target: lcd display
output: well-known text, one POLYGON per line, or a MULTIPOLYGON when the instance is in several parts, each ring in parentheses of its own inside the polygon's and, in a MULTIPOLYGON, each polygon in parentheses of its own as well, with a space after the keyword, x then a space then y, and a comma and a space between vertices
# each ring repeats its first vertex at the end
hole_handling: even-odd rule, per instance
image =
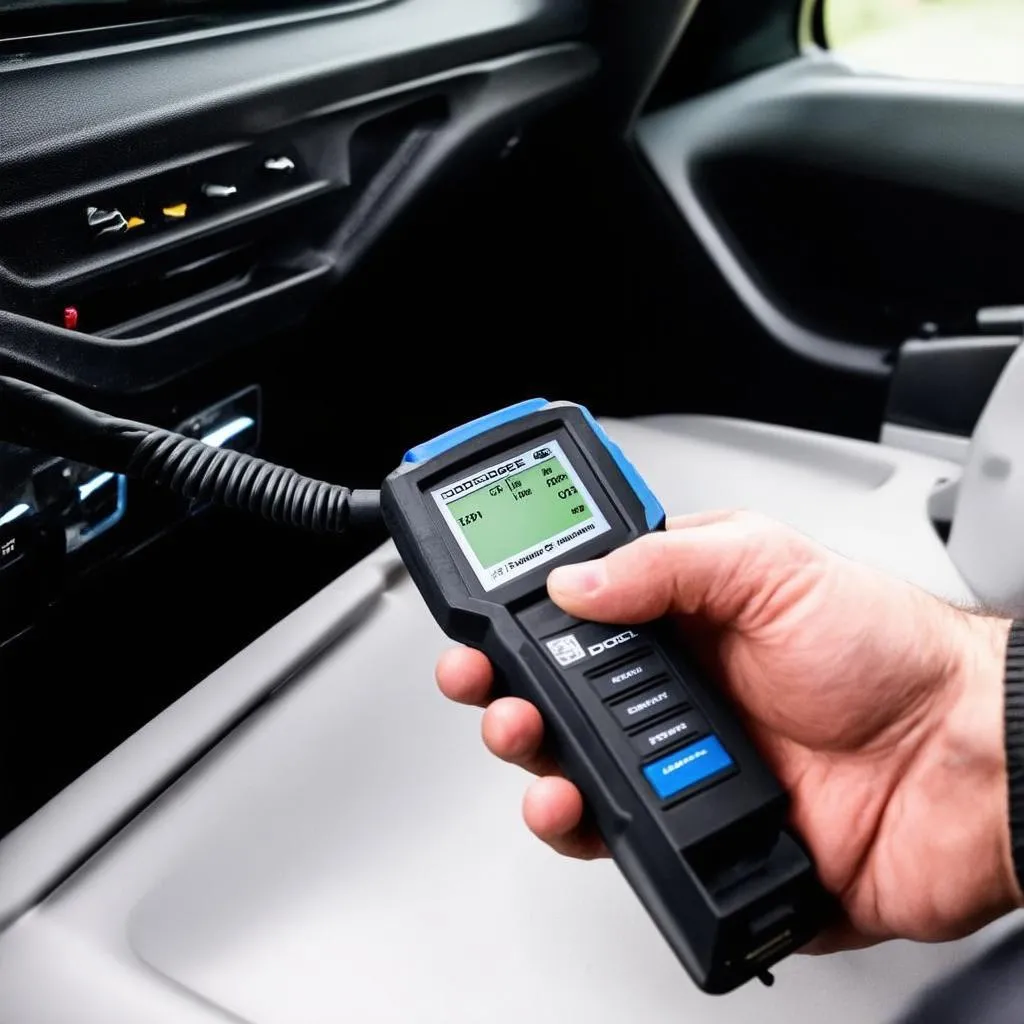
POLYGON ((558 442, 548 441, 483 468, 458 481, 433 491, 432 495, 485 591, 517 578, 610 530, 609 524, 592 499, 558 442))

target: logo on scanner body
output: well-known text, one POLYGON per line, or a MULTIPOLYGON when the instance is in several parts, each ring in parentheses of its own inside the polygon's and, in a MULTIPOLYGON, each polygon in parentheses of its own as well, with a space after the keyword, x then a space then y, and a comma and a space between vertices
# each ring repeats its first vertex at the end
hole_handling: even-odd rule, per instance
POLYGON ((441 492, 440 497, 442 501, 447 501, 458 495, 475 489, 485 483, 499 478, 526 467, 525 459, 518 458, 514 460, 499 466, 493 467, 485 472, 463 480, 441 492))
POLYGON ((592 657, 599 655, 607 651, 638 638, 638 634, 630 630, 621 633, 606 640, 588 647, 588 654, 592 657))
POLYGON ((565 635, 546 642, 547 647, 552 656, 560 666, 565 667, 589 657, 595 657, 638 638, 636 631, 627 630, 584 648, 574 634, 565 635))

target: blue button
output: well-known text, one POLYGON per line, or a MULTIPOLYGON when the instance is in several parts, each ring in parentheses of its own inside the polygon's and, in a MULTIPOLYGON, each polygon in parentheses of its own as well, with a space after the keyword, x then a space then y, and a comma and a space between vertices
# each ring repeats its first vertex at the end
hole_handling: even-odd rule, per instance
POLYGON ((716 737, 708 738, 665 757, 645 767, 644 774, 659 798, 665 801, 735 764, 716 737))

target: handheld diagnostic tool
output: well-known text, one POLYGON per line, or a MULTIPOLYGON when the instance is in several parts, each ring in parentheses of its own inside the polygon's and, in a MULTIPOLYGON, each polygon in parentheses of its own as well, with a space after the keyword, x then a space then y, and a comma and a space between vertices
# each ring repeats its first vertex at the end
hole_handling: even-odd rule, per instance
POLYGON ((395 544, 435 618, 450 638, 487 653, 505 691, 535 703, 544 718, 549 742, 566 775, 579 787, 613 857, 678 957, 702 990, 723 993, 758 975, 812 938, 823 924, 829 904, 808 854, 786 825, 787 796, 753 747, 731 706, 691 663, 667 623, 623 627, 583 622, 567 616, 547 598, 546 577, 554 566, 597 557, 664 525, 664 511, 637 472, 584 407, 535 399, 483 417, 411 450, 381 491, 383 512, 395 544))

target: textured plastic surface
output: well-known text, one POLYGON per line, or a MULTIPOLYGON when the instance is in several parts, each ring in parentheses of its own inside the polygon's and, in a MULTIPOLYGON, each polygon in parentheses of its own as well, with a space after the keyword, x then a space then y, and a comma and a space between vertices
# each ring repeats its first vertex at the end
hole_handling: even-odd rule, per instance
POLYGON ((383 91, 402 82, 445 73, 456 67, 502 57, 576 36, 586 26, 586 5, 576 0, 401 0, 360 10, 310 17, 307 11, 277 18, 273 26, 237 22, 228 30, 198 32, 89 51, 59 61, 22 57, 5 68, 5 143, 0 162, 8 186, 3 199, 12 204, 36 198, 42 179, 48 184, 47 199, 82 186, 93 176, 129 175, 138 169, 120 164, 127 140, 134 140, 133 159, 156 163, 287 124, 315 110, 383 91), (38 175, 15 176, 15 171, 30 165, 38 175), (79 153, 79 160, 68 161, 68 152, 79 153), (60 102, 71 93, 75 103, 60 102))
MULTIPOLYGON (((479 136, 510 125, 519 127, 547 103, 586 82, 596 69, 596 55, 581 44, 564 43, 475 64, 455 65, 423 78, 423 61, 405 62, 409 55, 404 49, 390 78, 377 65, 369 79, 357 73, 366 57, 350 51, 357 37, 346 35, 332 50, 339 62, 337 91, 329 95, 331 109, 347 109, 361 102, 422 95, 424 89, 445 96, 454 112, 438 131, 412 133, 345 218, 336 224, 321 224, 324 235, 316 252, 309 251, 291 276, 131 340, 101 337, 68 330, 0 309, 0 366, 28 379, 110 391, 141 389, 156 386, 226 351, 251 342, 278 325, 275 316, 290 320, 308 305, 308 289, 321 288, 343 275, 421 187, 479 136), (350 91, 359 83, 374 90, 364 97, 350 91)), ((290 103, 268 103, 266 91, 251 99, 256 125, 269 109, 284 123, 307 116, 311 105, 324 112, 325 67, 316 63, 304 90, 296 86, 290 103)), ((179 114, 208 143, 208 132, 238 132, 238 113, 225 120, 216 95, 202 101, 192 93, 195 79, 187 74, 188 104, 179 114)), ((501 16, 536 16, 546 28, 559 33, 566 27, 559 19, 550 20, 538 2, 501 16)), ((158 141, 193 138, 188 130, 172 131, 162 122, 158 141)), ((393 6, 421 14, 449 0, 428 0, 423 9, 417 4, 393 6)), ((486 13, 479 4, 460 24, 466 29, 486 13)), ((279 60, 259 65, 261 77, 266 66, 280 70, 279 60)), ((107 80, 90 84, 112 94, 107 80)), ((374 33, 371 45, 375 53, 383 37, 374 33)), ((380 18, 395 8, 387 7, 375 12, 380 18)), ((444 50, 452 60, 460 47, 444 50)), ((272 88, 264 77, 259 78, 262 89, 272 88)), ((422 23, 405 21, 410 31, 422 23)))
MULTIPOLYGON (((40 907, 0 934, 0 1007, 17 1024, 226 1024, 364 1023, 493 1024, 642 1021, 695 1024, 882 1024, 891 1020, 913 994, 1020 922, 1016 917, 965 942, 936 946, 899 943, 829 958, 792 958, 779 967, 773 991, 750 987, 716 1001, 694 989, 610 862, 581 865, 550 854, 520 824, 523 772, 489 757, 479 740, 477 711, 455 708, 439 697, 431 680, 433 658, 447 645, 389 544, 349 573, 173 706, 0 845, 0 902, 6 912, 49 890, 40 907), (125 820, 152 799, 148 812, 124 827, 125 820), (107 844, 82 869, 74 870, 104 840, 107 844)), ((688 417, 605 424, 674 514, 739 505, 776 515, 834 547, 960 602, 973 599, 923 512, 935 478, 957 467, 910 453, 759 424, 688 417)))

